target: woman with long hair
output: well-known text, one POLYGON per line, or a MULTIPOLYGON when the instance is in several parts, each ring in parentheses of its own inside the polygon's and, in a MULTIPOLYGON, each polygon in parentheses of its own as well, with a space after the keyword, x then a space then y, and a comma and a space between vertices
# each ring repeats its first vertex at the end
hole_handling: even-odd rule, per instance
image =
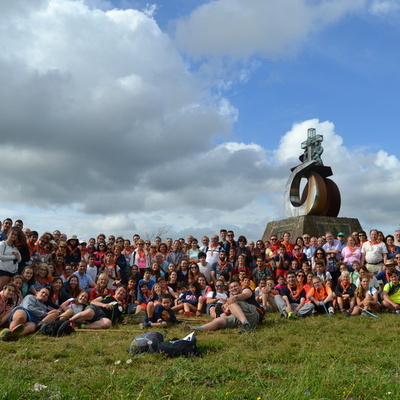
POLYGON ((0 242, 0 290, 2 290, 5 285, 11 281, 12 277, 14 277, 18 271, 18 263, 20 263, 22 259, 21 255, 17 247, 18 241, 18 228, 11 228, 8 230, 7 239, 0 242))

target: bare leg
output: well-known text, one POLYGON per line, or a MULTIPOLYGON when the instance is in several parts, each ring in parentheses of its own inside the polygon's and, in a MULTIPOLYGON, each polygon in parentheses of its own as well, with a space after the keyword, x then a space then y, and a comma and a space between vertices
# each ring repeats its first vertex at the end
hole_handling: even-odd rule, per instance
POLYGON ((95 315, 95 311, 92 309, 87 309, 83 311, 76 314, 71 318, 71 322, 78 323, 83 323, 87 321, 89 321, 93 319, 95 315))
POLYGON ((235 303, 231 303, 228 308, 232 315, 236 317, 242 323, 246 321, 247 321, 247 319, 242 309, 239 304, 235 303))
POLYGON ((219 317, 206 324, 201 326, 202 327, 197 328, 198 330, 213 331, 225 328, 226 326, 226 322, 225 318, 221 317, 219 317))
POLYGON ((108 329, 111 325, 111 320, 107 318, 101 318, 101 319, 92 323, 90 323, 84 326, 85 329, 108 329))

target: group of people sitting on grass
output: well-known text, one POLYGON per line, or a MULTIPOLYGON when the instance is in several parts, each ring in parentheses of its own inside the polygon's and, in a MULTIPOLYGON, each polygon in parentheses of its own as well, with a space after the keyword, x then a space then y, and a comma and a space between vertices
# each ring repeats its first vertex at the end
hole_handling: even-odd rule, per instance
POLYGON ((22 222, 6 219, 3 223, 0 240, 0 323, 2 340, 13 340, 36 331, 38 325, 58 319, 79 328, 104 329, 119 321, 125 323, 139 323, 141 328, 164 327, 206 315, 210 317, 209 322, 201 326, 189 325, 189 329, 208 330, 238 327, 240 333, 249 332, 263 320, 265 313, 278 312, 286 318, 303 317, 319 313, 334 315, 336 309, 345 316, 372 315, 383 310, 400 314, 400 231, 385 237, 378 230, 371 230, 369 241, 365 232, 354 232, 345 240, 345 235, 340 232, 334 237, 330 231, 318 238, 305 234, 291 242, 290 233, 286 232, 280 237, 273 235, 266 241, 248 242, 244 235, 235 240, 233 231, 220 230, 220 236, 202 237, 201 242, 191 236, 186 239, 173 240, 169 237, 164 243, 158 236, 152 243, 136 234, 131 241, 126 238, 102 235, 81 243, 75 235, 68 239, 58 231, 41 235, 22 226, 22 222))

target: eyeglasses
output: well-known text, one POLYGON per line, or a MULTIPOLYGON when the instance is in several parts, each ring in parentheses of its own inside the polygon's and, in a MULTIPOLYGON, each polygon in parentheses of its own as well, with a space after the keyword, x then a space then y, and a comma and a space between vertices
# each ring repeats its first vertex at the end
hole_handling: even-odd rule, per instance
POLYGON ((321 252, 316 252, 317 255, 323 255, 323 253, 321 252))
POLYGON ((233 237, 235 235, 230 234, 226 235, 229 237, 233 237))
POLYGON ((271 241, 276 241, 278 239, 276 238, 271 238, 271 241))
POLYGON ((298 251, 299 250, 301 249, 299 248, 294 248, 294 250, 298 251))
POLYGON ((215 285, 216 288, 223 287, 225 286, 223 285, 215 285))
POLYGON ((200 267, 196 266, 193 266, 189 268, 193 269, 197 269, 200 267))
POLYGON ((305 275, 299 274, 298 273, 297 277, 305 277, 305 275))
POLYGON ((303 236, 303 239, 310 239, 309 235, 308 237, 306 237, 308 236, 303 236))
POLYGON ((367 235, 362 234, 357 235, 360 237, 365 237, 367 235))
POLYGON ((400 257, 393 257, 396 259, 400 259, 400 257))

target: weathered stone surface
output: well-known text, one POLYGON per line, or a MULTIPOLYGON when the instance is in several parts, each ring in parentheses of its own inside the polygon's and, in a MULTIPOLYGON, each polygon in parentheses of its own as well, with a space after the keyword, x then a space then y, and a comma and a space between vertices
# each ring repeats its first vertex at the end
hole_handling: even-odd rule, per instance
POLYGON ((308 215, 303 215, 305 216, 292 217, 282 220, 269 222, 267 225, 263 235, 263 241, 268 240, 272 234, 277 235, 279 239, 286 231, 291 233, 292 241, 306 233, 317 237, 323 235, 328 231, 333 233, 334 237, 338 232, 342 232, 346 235, 351 235, 351 232, 363 230, 357 218, 345 218, 308 215))

